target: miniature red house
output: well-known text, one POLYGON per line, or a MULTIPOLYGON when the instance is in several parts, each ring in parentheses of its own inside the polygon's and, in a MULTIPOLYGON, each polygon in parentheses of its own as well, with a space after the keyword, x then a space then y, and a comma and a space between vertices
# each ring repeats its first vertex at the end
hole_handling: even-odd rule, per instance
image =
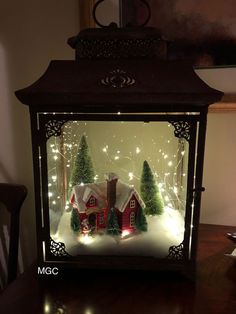
POLYGON ((136 231, 136 219, 138 214, 141 209, 145 208, 145 204, 134 187, 128 185, 122 182, 118 181, 118 178, 115 174, 111 173, 106 176, 106 181, 98 183, 92 183, 81 185, 77 185, 73 187, 71 199, 71 203, 79 212, 81 228, 82 232, 86 233, 87 230, 101 231, 106 229, 107 225, 108 215, 111 208, 114 208, 117 216, 120 231, 122 235, 127 235, 136 231))

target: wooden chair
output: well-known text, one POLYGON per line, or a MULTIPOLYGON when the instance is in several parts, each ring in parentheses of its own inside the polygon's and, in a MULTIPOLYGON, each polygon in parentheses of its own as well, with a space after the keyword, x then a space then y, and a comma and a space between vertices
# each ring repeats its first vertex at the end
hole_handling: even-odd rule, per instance
POLYGON ((7 282, 8 284, 15 279, 17 275, 18 255, 19 233, 19 224, 20 210, 23 203, 25 199, 27 194, 27 190, 25 186, 16 184, 0 183, 0 203, 3 203, 7 210, 10 214, 10 229, 9 234, 10 232, 9 243, 9 250, 7 266, 7 282))

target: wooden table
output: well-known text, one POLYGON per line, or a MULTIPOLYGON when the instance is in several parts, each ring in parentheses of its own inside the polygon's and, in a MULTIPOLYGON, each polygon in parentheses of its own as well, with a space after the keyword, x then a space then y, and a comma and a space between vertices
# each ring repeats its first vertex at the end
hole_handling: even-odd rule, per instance
POLYGON ((210 225, 200 225, 197 271, 196 282, 192 282, 182 277, 169 274, 156 274, 141 276, 136 272, 135 274, 111 273, 107 277, 106 273, 89 275, 84 271, 78 281, 78 277, 56 283, 54 281, 46 283, 38 280, 36 266, 33 266, 22 275, 0 294, 0 314, 36 314, 40 313, 55 314, 114 314, 118 313, 147 314, 236 314, 236 261, 223 255, 231 252, 236 246, 225 237, 226 232, 236 232, 236 227, 229 227, 210 225))

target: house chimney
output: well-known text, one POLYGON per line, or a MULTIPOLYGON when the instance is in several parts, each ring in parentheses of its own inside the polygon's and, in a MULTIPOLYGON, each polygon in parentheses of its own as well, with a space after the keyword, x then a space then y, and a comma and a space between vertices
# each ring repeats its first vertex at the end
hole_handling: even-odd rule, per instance
POLYGON ((108 209, 113 208, 115 207, 116 199, 116 185, 118 180, 118 176, 114 173, 107 173, 105 177, 107 181, 107 195, 108 209))

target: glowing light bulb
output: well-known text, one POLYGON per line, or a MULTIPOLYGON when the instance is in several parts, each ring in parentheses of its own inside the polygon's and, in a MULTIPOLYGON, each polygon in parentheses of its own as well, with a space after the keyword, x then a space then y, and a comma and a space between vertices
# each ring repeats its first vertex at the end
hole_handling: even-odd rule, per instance
POLYGON ((94 242, 93 238, 87 234, 83 234, 80 238, 80 242, 86 245, 88 245, 92 243, 93 242, 94 242))
POLYGON ((53 160, 57 160, 58 158, 58 156, 56 154, 53 158, 55 159, 53 160))
POLYGON ((169 202, 167 201, 169 201, 169 197, 167 196, 164 197, 165 201, 169 202))
POLYGON ((173 162, 171 161, 170 162, 169 160, 168 165, 170 168, 173 164, 173 162))
POLYGON ((129 235, 130 233, 130 231, 129 230, 125 230, 123 231, 122 232, 121 238, 122 237, 123 238, 129 235))
POLYGON ((51 204, 56 205, 56 201, 55 200, 51 202, 53 203, 51 204))
POLYGON ((185 151, 182 151, 181 154, 183 157, 185 155, 185 151))
POLYGON ((50 313, 51 310, 50 305, 49 303, 45 303, 44 306, 44 312, 45 314, 50 313))
POLYGON ((121 158, 119 156, 115 156, 114 158, 115 160, 119 160, 121 158))
POLYGON ((173 190, 176 195, 178 192, 178 191, 177 187, 174 187, 173 190))
POLYGON ((48 195, 49 198, 53 196, 53 193, 51 192, 49 192, 48 195))
POLYGON ((102 148, 103 152, 107 152, 108 148, 108 145, 106 145, 103 149, 102 148))
POLYGON ((168 157, 167 153, 165 156, 164 154, 164 159, 167 159, 168 157))
POLYGON ((140 149, 138 146, 136 149, 136 154, 139 154, 141 150, 140 149))
POLYGON ((130 181, 133 180, 134 176, 132 172, 129 172, 128 177, 129 175, 129 179, 130 181))
POLYGON ((85 314, 93 314, 92 310, 89 308, 87 310, 86 308, 85 314))

